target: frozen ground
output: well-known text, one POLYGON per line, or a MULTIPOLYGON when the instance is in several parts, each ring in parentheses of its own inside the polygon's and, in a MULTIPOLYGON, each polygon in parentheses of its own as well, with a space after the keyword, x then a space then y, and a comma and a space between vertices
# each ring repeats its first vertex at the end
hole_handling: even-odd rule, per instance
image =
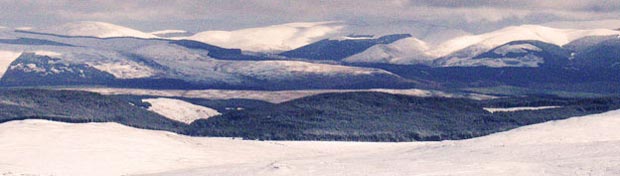
POLYGON ((37 120, 16 121, 0 124, 0 175, 184 175, 391 175, 620 175, 620 133, 617 129, 620 124, 620 110, 605 113, 538 124, 474 139, 458 141, 395 143, 315 142, 246 141, 223 138, 199 138, 182 136, 166 132, 136 129, 113 123, 72 124, 37 120))

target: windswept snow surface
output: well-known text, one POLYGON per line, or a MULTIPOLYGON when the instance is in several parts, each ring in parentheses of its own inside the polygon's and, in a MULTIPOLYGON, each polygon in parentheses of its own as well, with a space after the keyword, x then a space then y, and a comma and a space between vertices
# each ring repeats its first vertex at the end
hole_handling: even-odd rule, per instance
POLYGON ((529 111, 540 110, 549 109, 560 108, 560 106, 543 106, 539 107, 520 107, 502 108, 482 108, 485 110, 492 113, 499 112, 506 112, 525 111, 529 111))
POLYGON ((0 49, 0 78, 2 77, 9 67, 11 63, 15 60, 22 54, 21 52, 7 51, 1 51, 0 49))
POLYGON ((97 123, 73 124, 36 120, 14 121, 0 124, 0 174, 9 175, 167 175, 175 176, 208 175, 387 175, 581 175, 620 175, 620 133, 616 130, 620 123, 620 110, 610 112, 533 125, 474 139, 457 141, 393 143, 319 142, 302 142, 245 141, 224 138, 188 137, 165 132, 137 129, 113 123, 97 123))
POLYGON ((193 104, 188 102, 176 99, 164 98, 155 98, 151 99, 147 99, 141 100, 152 105, 147 109, 170 119, 182 122, 188 124, 198 119, 204 119, 221 114, 217 111, 210 108, 198 105, 193 104))
POLYGON ((119 37, 125 37, 148 38, 158 38, 154 35, 150 34, 126 27, 121 26, 113 24, 103 22, 87 21, 81 22, 67 23, 62 25, 54 26, 48 28, 36 29, 33 31, 39 32, 71 36, 86 36, 102 38, 119 37))
POLYGON ((207 31, 198 33, 185 39, 198 41, 215 45, 227 48, 237 48, 248 51, 254 51, 271 52, 291 50, 311 43, 320 39, 327 38, 329 34, 332 34, 342 29, 344 27, 336 22, 302 22, 298 23, 291 23, 254 28, 250 28, 232 31, 207 31))

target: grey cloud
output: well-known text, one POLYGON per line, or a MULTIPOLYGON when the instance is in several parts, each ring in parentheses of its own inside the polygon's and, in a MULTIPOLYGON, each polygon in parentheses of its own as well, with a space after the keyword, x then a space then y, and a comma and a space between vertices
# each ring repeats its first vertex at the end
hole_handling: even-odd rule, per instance
POLYGON ((225 30, 300 21, 343 21, 360 26, 383 26, 387 30, 401 29, 410 31, 417 26, 425 26, 460 29, 472 32, 488 30, 502 26, 526 23, 543 23, 557 21, 610 19, 620 17, 620 0, 557 0, 551 1, 529 0, 306 0, 292 1, 270 0, 134 0, 130 1, 120 0, 97 0, 83 1, 61 0, 24 0, 20 1, 0 0, 0 25, 10 26, 37 25, 42 26, 65 22, 88 20, 105 21, 148 31, 172 28, 178 28, 197 31, 204 30, 225 30))
POLYGON ((588 11, 620 11, 620 0, 439 0, 409 0, 406 2, 410 5, 421 5, 437 7, 444 7, 459 8, 466 7, 490 7, 501 8, 524 9, 536 10, 545 9, 567 10, 588 11))

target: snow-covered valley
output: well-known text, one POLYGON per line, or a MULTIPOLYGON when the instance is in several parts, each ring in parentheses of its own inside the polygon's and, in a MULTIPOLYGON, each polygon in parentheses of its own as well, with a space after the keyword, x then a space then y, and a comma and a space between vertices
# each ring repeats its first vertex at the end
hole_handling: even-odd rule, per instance
POLYGON ((235 139, 186 137, 166 132, 136 129, 113 123, 97 123, 71 124, 38 120, 14 121, 0 124, 0 154, 0 174, 7 175, 276 175, 613 175, 620 174, 620 134, 616 131, 620 122, 620 110, 533 125, 470 140, 434 142, 385 143, 327 142, 295 142, 247 141, 235 139))

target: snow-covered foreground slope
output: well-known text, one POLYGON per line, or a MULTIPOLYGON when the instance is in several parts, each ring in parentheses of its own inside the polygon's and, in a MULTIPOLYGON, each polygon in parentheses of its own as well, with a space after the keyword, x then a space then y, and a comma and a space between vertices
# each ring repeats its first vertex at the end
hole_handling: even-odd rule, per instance
POLYGON ((475 139, 459 141, 395 143, 315 142, 291 142, 245 141, 221 138, 194 138, 158 131, 140 130, 112 123, 69 124, 38 120, 15 121, 0 124, 0 174, 9 175, 31 174, 36 175, 247 175, 616 175, 620 174, 620 133, 616 130, 620 123, 620 110, 534 125, 475 139))
POLYGON ((290 23, 263 27, 242 29, 233 31, 209 31, 201 32, 187 38, 188 39, 216 45, 221 47, 230 48, 239 48, 248 51, 284 51, 294 49, 308 44, 315 41, 325 38, 330 34, 342 29, 342 26, 334 22, 301 22, 299 23, 290 23))
POLYGON ((117 37, 125 37, 148 38, 157 38, 157 36, 126 27, 108 23, 103 22, 87 21, 78 22, 68 23, 56 26, 49 27, 49 28, 36 29, 33 31, 54 34, 70 36, 86 36, 102 38, 117 37))
POLYGON ((164 98, 154 98, 150 99, 145 99, 141 101, 151 104, 148 110, 155 112, 165 117, 188 124, 198 119, 204 119, 221 114, 216 110, 202 106, 193 104, 188 102, 176 99, 164 98))

